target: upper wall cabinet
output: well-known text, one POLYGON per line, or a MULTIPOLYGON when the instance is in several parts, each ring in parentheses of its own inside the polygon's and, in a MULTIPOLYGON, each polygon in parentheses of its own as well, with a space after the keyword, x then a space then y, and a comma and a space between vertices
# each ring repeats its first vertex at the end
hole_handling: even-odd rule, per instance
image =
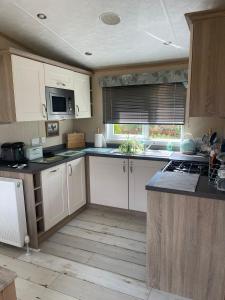
POLYGON ((8 122, 42 120, 47 119, 45 101, 44 74, 44 69, 42 63, 25 58, 14 55, 5 54, 0 56, 0 101, 2 108, 0 112, 0 122, 8 122))
POLYGON ((189 117, 199 117, 204 116, 209 117, 214 116, 225 117, 225 78, 224 74, 225 66, 225 10, 211 10, 207 11, 188 14, 186 16, 190 28, 191 36, 191 44, 189 66, 189 107, 189 117))
POLYGON ((77 119, 86 118, 90 118, 91 116, 91 112, 90 93, 90 76, 89 76, 85 74, 78 73, 74 73, 74 83, 75 103, 75 118, 77 119))
POLYGON ((73 76, 74 72, 70 70, 69 70, 59 67, 47 64, 44 64, 45 74, 45 85, 51 87, 66 89, 73 90, 73 76))

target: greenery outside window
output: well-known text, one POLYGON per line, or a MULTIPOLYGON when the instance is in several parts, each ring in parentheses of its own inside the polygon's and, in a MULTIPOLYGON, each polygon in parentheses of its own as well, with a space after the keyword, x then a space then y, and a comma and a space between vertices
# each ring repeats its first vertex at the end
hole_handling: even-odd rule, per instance
POLYGON ((106 124, 107 138, 108 141, 121 141, 127 138, 128 136, 135 139, 140 140, 147 142, 153 141, 157 144, 164 144, 170 141, 179 143, 182 135, 182 125, 153 125, 131 124, 106 124))

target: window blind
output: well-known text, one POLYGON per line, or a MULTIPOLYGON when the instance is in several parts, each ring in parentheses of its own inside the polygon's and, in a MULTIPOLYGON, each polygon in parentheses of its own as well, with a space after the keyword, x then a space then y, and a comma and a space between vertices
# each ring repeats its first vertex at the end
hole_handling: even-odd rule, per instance
POLYGON ((103 118, 105 124, 116 124, 114 123, 128 124, 184 124, 185 116, 186 89, 182 83, 171 83, 167 84, 142 85, 130 86, 108 87, 103 87, 103 118))

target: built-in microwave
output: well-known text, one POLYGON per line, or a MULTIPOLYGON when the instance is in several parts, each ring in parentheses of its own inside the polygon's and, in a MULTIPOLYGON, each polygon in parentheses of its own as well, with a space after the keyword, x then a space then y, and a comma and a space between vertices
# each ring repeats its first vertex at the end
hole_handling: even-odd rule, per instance
POLYGON ((63 89, 50 87, 45 87, 46 96, 47 112, 49 121, 50 120, 67 119, 71 119, 75 117, 75 106, 74 91, 72 90, 63 89))

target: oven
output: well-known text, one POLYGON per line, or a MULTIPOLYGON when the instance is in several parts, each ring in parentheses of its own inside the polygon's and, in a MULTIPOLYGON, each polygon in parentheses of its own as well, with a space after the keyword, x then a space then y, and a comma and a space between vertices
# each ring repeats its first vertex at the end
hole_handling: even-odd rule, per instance
POLYGON ((74 91, 72 90, 62 89, 58 88, 46 87, 46 98, 47 110, 48 120, 70 119, 71 119, 75 117, 75 106, 74 91))

